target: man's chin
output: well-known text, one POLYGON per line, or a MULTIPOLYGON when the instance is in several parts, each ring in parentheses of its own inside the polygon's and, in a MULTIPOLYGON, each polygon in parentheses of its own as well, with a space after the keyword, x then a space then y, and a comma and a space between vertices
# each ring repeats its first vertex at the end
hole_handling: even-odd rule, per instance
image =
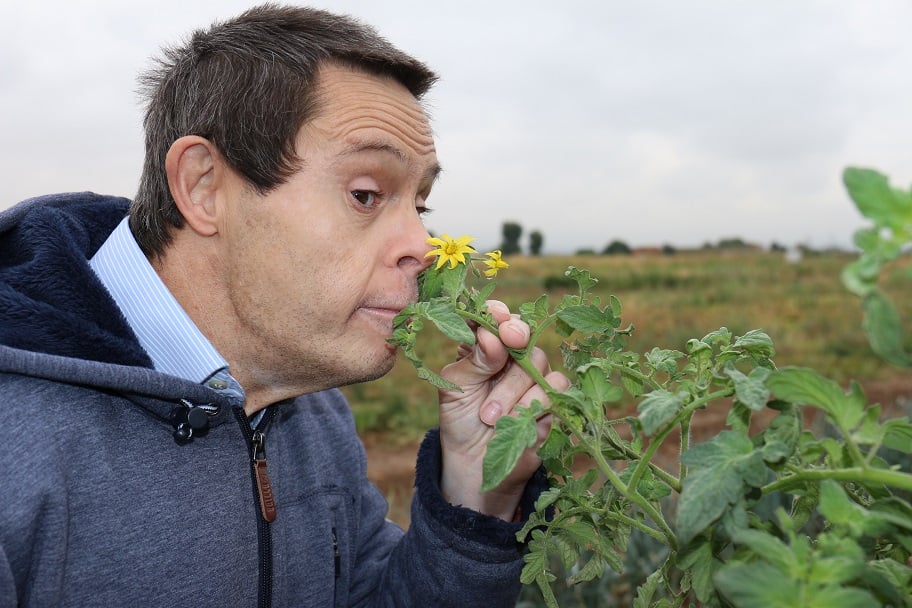
POLYGON ((366 369, 361 369, 352 380, 344 383, 344 385, 356 384, 376 380, 381 378, 389 373, 393 368, 396 362, 396 352, 395 348, 389 348, 383 357, 378 359, 366 369))

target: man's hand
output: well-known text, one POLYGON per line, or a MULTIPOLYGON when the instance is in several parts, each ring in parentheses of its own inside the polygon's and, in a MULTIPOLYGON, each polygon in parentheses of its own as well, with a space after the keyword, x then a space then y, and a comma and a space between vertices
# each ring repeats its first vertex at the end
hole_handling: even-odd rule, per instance
MULTIPOLYGON (((510 414, 516 405, 529 405, 535 400, 548 404, 545 393, 509 355, 508 348, 519 349, 527 347, 531 329, 500 301, 488 301, 488 308, 498 325, 499 339, 485 329, 477 329, 475 346, 460 345, 459 359, 442 370, 441 376, 463 388, 463 392, 440 390, 440 424, 443 468, 440 488, 448 502, 512 521, 527 481, 542 463, 535 451, 548 434, 551 424, 550 416, 544 416, 538 423, 538 443, 523 454, 514 470, 499 487, 489 492, 481 493, 482 463, 487 445, 494 434, 494 425, 501 416, 510 414)), ((563 374, 551 371, 545 353, 536 347, 531 356, 535 366, 556 390, 564 391, 571 384, 563 374)))

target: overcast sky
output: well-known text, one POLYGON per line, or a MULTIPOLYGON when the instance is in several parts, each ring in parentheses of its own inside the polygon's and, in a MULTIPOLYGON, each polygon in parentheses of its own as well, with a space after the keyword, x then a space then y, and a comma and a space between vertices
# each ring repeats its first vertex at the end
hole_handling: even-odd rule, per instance
MULTIPOLYGON (((429 63, 443 78, 428 99, 444 173, 428 204, 436 210, 426 222, 432 231, 475 235, 482 249, 498 245, 502 222, 513 221, 543 234, 546 254, 602 247, 616 238, 635 246, 671 244, 682 248, 737 237, 764 245, 850 246, 852 232, 864 223, 841 187, 841 170, 848 165, 876 167, 904 188, 912 181, 912 3, 907 0, 618 1, 556 2, 341 0, 310 4, 352 14, 376 26, 392 42, 429 63)), ((0 10, 0 209, 33 195, 78 190, 133 196, 142 158, 141 109, 136 93, 136 77, 163 44, 179 42, 190 30, 237 14, 254 3, 235 0, 109 0, 2 2, 0 10)))

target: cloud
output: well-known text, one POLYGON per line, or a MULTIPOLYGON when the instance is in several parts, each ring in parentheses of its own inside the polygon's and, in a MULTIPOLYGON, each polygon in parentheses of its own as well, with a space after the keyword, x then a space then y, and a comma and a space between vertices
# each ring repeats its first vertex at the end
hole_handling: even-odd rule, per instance
MULTIPOLYGON (((911 120, 905 107, 912 91, 912 52, 905 27, 912 19, 912 6, 900 0, 750 3, 695 0, 691 2, 500 2, 496 3, 322 2, 323 7, 357 15, 440 72, 443 79, 428 99, 445 173, 429 203, 438 210, 427 221, 432 231, 474 234, 482 246, 499 243, 501 222, 510 221, 544 232, 546 252, 598 248, 617 237, 635 245, 694 245, 734 236, 765 243, 847 244, 861 221, 841 187, 840 172, 849 163, 880 168, 898 184, 912 182, 911 120)), ((6 177, 0 189, 0 208, 28 195, 83 188, 131 196, 141 165, 141 115, 134 80, 161 44, 175 42, 192 29, 240 12, 248 3, 116 2, 97 0, 91 3, 32 3, 0 18, 0 157, 6 177)))

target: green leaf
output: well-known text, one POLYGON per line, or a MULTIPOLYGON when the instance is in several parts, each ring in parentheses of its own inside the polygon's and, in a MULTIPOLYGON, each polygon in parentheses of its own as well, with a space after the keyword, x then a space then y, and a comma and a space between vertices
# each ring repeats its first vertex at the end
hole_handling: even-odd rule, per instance
POLYGON ((900 228, 912 222, 912 198, 909 193, 891 187, 886 176, 874 170, 849 167, 843 172, 843 180, 849 194, 861 213, 879 225, 896 228, 900 228))
POLYGON ((814 371, 806 368, 789 367, 773 372, 767 380, 767 385, 774 394, 780 398, 798 404, 813 405, 825 411, 839 427, 845 430, 851 429, 861 422, 864 415, 865 399, 859 386, 853 382, 851 393, 847 394, 834 381, 823 378, 814 371))
POLYGON ((621 383, 626 391, 627 390, 629 394, 635 398, 642 395, 644 386, 642 379, 630 371, 626 371, 625 368, 620 368, 620 375, 621 383))
POLYGON ((685 355, 679 351, 664 349, 660 349, 656 347, 644 355, 647 363, 652 369, 670 374, 675 374, 678 370, 677 360, 685 355))
POLYGON ((469 264, 457 264, 455 268, 449 268, 449 265, 445 265, 438 271, 442 277, 442 289, 443 293, 449 296, 451 300, 454 300, 463 293, 466 275, 467 275, 469 264))
POLYGON ((682 396, 664 389, 658 389, 648 394, 640 403, 637 408, 644 431, 647 435, 651 435, 663 425, 674 418, 683 406, 684 401, 682 396))
POLYGON ((688 542, 718 519, 740 499, 747 486, 760 487, 766 480, 768 471, 759 452, 755 452, 750 438, 738 432, 723 431, 710 441, 694 446, 681 456, 681 462, 693 468, 684 480, 679 501, 677 519, 679 537, 682 543, 688 542))
MULTIPOLYGON (((650 501, 656 501, 670 495, 671 491, 670 487, 655 476, 651 468, 646 468, 638 483, 636 490, 641 496, 650 501)), ((628 484, 639 461, 630 460, 626 469, 618 476, 624 483, 628 484)))
POLYGON ((808 608, 802 602, 801 588, 796 581, 783 576, 781 571, 766 562, 726 564, 714 576, 714 581, 720 592, 738 608, 753 608, 794 607, 808 608))
POLYGON ((586 293, 598 283, 598 279, 592 277, 588 270, 580 270, 570 265, 564 275, 576 281, 582 293, 586 293))
POLYGON ((903 367, 912 367, 912 355, 904 350, 904 333, 902 324, 899 314, 888 297, 879 291, 875 290, 870 292, 863 298, 862 303, 864 317, 862 326, 868 337, 872 350, 889 363, 903 367))
POLYGON ((457 392, 463 392, 460 386, 445 379, 421 364, 416 366, 416 376, 420 379, 428 382, 439 389, 457 392))
POLYGON ((785 576, 789 576, 800 571, 803 565, 797 563, 791 550, 783 541, 776 537, 763 531, 752 529, 742 529, 735 534, 733 539, 736 543, 748 546, 756 555, 761 556, 785 576))
POLYGON ((441 295, 443 290, 443 277, 440 271, 435 268, 435 264, 432 264, 421 273, 418 278, 418 283, 419 291, 418 300, 424 302, 428 301, 441 295))
POLYGON ((456 313, 453 307, 449 302, 438 299, 427 303, 427 306, 420 308, 427 318, 432 321, 437 328, 446 336, 452 340, 472 345, 476 342, 474 332, 470 329, 465 320, 456 313))
POLYGON ((613 385, 603 369, 597 365, 588 365, 581 368, 579 374, 579 378, 580 386, 583 391, 594 403, 599 404, 611 403, 620 400, 623 396, 623 389, 617 386, 613 385))
POLYGON ((574 329, 585 334, 598 334, 603 333, 610 329, 617 327, 619 321, 608 308, 603 310, 593 305, 574 305, 560 310, 557 314, 558 318, 574 329))
POLYGON ((782 408, 780 412, 770 423, 762 435, 764 446, 764 460, 772 464, 779 464, 792 455, 797 448, 802 429, 802 422, 798 408, 788 404, 780 403, 774 405, 782 408))
POLYGON ((735 388, 735 393, 738 401, 754 411, 759 411, 765 408, 770 396, 770 392, 765 383, 771 372, 765 368, 754 368, 747 376, 733 366, 724 371, 733 381, 735 388))
POLYGON ((593 554, 583 567, 567 580, 567 585, 575 585, 581 582, 586 582, 601 578, 604 573, 606 564, 604 558, 598 554, 593 554))
POLYGON ((701 602, 707 602, 716 591, 712 581, 713 569, 717 562, 713 555, 711 542, 701 542, 694 547, 688 547, 679 554, 677 564, 680 569, 691 572, 691 581, 694 592, 701 602))
POLYGON ((759 359, 768 359, 774 356, 775 352, 772 341, 766 333, 759 329, 755 329, 748 332, 738 338, 732 346, 733 349, 746 352, 759 359))
POLYGON ((652 601, 659 588, 664 582, 664 578, 662 570, 658 569, 648 576, 644 584, 640 585, 636 592, 636 596, 633 603, 633 608, 650 608, 652 605, 652 601))
POLYGON ((545 573, 549 573, 549 562, 546 549, 545 533, 541 530, 536 529, 532 533, 532 540, 528 543, 529 551, 525 554, 524 559, 525 565, 521 573, 520 578, 522 583, 528 585, 533 583, 541 575, 545 573))
POLYGON ((495 428, 495 435, 488 444, 483 462, 483 477, 482 492, 490 491, 500 485, 513 469, 521 456, 526 449, 533 447, 537 439, 537 427, 534 413, 536 409, 540 411, 542 405, 538 404, 538 408, 530 408, 517 407, 518 415, 503 416, 496 421, 495 428))
POLYGON ((886 421, 883 426, 885 430, 883 443, 886 447, 900 451, 904 453, 912 453, 912 425, 907 418, 900 418, 886 421))

